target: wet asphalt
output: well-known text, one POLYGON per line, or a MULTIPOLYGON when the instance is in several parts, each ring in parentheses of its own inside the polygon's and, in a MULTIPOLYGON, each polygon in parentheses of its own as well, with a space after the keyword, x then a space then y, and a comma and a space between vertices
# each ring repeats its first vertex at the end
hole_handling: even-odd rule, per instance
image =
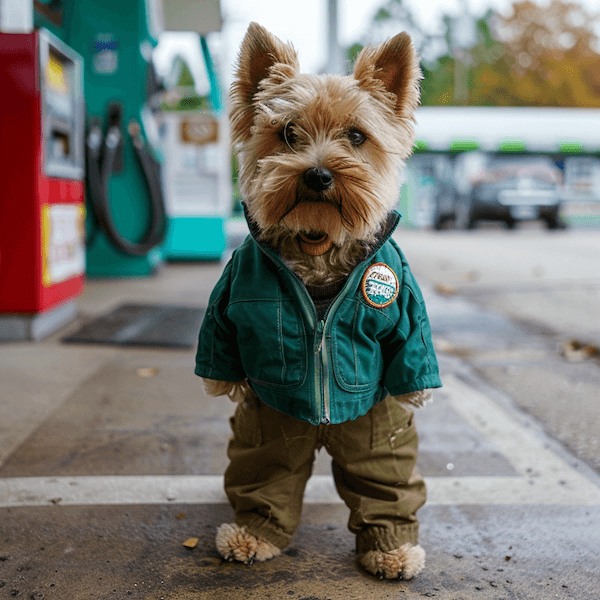
MULTIPOLYGON (((555 351, 555 342, 545 333, 457 295, 439 294, 427 279, 422 281, 446 386, 436 394, 434 403, 415 413, 421 441, 418 468, 427 480, 431 499, 420 512, 420 542, 427 552, 426 570, 412 581, 381 581, 357 568, 353 536, 346 530, 347 509, 331 494, 305 504, 300 528, 280 558, 250 566, 222 561, 214 548, 215 529, 234 515, 224 498, 208 495, 208 476, 221 476, 227 463, 228 419, 234 408, 228 400, 207 398, 193 372, 194 350, 67 345, 60 342, 78 323, 38 343, 0 343, 0 598, 107 599, 290 599, 304 600, 436 598, 446 600, 570 599, 593 600, 600 598, 598 551, 600 544, 600 478, 585 450, 569 444, 518 398, 531 388, 539 394, 566 378, 578 376, 595 390, 596 365, 566 363, 555 351), (160 494, 160 486, 169 478, 190 478, 191 495, 160 494), (96 497, 77 495, 91 477, 99 477, 117 496, 98 491, 96 497), (160 498, 125 489, 139 475, 160 498), (62 496, 52 496, 55 482, 64 483, 62 496), (193 549, 182 544, 191 537, 199 540, 193 549)), ((204 306, 223 264, 169 264, 151 279, 90 281, 81 300, 81 323, 125 301, 204 306)), ((319 454, 314 474, 327 478, 330 471, 327 455, 319 454)))

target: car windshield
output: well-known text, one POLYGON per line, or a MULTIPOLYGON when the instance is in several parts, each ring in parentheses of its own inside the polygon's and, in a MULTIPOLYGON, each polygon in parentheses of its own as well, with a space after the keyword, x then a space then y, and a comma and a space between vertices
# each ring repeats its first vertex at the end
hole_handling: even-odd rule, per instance
POLYGON ((560 183, 560 171, 552 161, 543 157, 533 157, 494 157, 490 159, 488 163, 480 173, 474 178, 476 183, 489 183, 500 182, 507 179, 536 179, 555 184, 560 183))

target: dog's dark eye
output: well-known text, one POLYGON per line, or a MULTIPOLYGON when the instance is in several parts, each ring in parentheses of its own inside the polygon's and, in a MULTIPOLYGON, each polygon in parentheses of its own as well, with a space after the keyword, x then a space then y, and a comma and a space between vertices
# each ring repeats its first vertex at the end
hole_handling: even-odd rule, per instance
POLYGON ((281 139, 290 147, 296 143, 297 139, 297 135, 294 130, 292 123, 287 123, 281 131, 280 134, 281 139))
POLYGON ((358 129, 352 128, 354 129, 350 129, 347 135, 349 140, 353 146, 358 146, 364 143, 366 139, 366 135, 358 129))

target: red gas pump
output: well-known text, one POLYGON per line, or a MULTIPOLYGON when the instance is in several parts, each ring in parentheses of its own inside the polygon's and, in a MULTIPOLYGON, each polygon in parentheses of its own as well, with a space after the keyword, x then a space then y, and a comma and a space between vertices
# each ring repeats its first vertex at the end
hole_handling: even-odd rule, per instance
POLYGON ((33 339, 42 337, 74 317, 77 311, 74 299, 83 291, 85 270, 84 185, 84 116, 82 86, 82 58, 48 31, 40 30, 32 33, 0 33, 0 339, 33 339))

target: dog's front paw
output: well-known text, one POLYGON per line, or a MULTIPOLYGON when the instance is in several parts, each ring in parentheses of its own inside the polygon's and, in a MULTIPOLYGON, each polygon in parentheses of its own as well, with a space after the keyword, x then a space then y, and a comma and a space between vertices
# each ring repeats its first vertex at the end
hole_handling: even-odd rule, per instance
POLYGON ((397 396, 393 397, 398 401, 404 404, 409 404, 418 408, 422 407, 432 402, 433 397, 433 393, 431 389, 426 389, 402 395, 397 396))
POLYGON ((261 562, 272 558, 280 554, 281 550, 269 542, 261 538, 257 538, 245 530, 245 527, 241 527, 235 524, 223 524, 217 529, 216 542, 217 550, 225 560, 233 560, 249 564, 255 561, 261 562))
POLYGON ((205 391, 208 395, 213 396, 227 395, 233 402, 241 403, 252 398, 256 398, 256 394, 250 387, 247 381, 239 381, 235 382, 215 380, 204 378, 203 379, 205 391))
POLYGON ((407 543, 398 548, 387 552, 383 552, 378 550, 367 552, 359 558, 359 562, 364 569, 373 574, 381 577, 379 578, 394 579, 399 578, 410 579, 423 570, 425 563, 425 551, 420 546, 407 543))

